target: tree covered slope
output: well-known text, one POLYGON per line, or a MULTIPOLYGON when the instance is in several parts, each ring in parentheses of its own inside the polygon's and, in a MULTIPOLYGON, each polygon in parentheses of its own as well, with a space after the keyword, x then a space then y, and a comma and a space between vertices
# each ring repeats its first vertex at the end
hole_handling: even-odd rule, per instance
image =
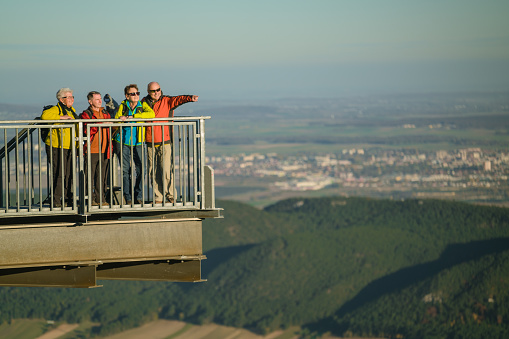
POLYGON ((339 335, 401 336, 411 338, 428 337, 479 338, 473 334, 483 331, 491 334, 490 338, 504 337, 509 327, 509 310, 507 306, 509 271, 509 214, 507 209, 436 200, 413 200, 401 201, 333 197, 310 199, 292 199, 281 201, 261 211, 244 204, 219 200, 216 205, 225 208, 224 219, 204 220, 203 241, 207 259, 202 264, 205 283, 187 284, 144 282, 104 282, 104 288, 88 290, 71 290, 48 288, 0 288, 0 320, 7 321, 14 318, 44 318, 71 322, 90 321, 101 323, 87 335, 113 333, 158 318, 175 319, 198 323, 213 322, 229 326, 242 327, 261 333, 296 325, 303 328, 303 333, 318 334, 329 332, 339 335))

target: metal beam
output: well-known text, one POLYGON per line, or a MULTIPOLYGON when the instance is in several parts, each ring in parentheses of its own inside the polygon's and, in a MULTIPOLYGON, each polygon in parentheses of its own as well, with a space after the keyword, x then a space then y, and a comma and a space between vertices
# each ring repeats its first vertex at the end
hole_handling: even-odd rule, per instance
POLYGON ((0 286, 19 286, 32 287, 36 286, 41 287, 77 287, 82 288, 97 287, 96 282, 96 266, 53 266, 51 267, 34 267, 0 269, 0 286))
POLYGON ((160 260, 162 261, 138 262, 116 263, 106 263, 97 267, 97 279, 114 280, 139 280, 162 281, 187 282, 195 282, 202 281, 201 276, 201 260, 184 261, 178 260, 160 260))
POLYGON ((202 221, 197 219, 161 220, 133 219, 122 221, 108 222, 71 227, 27 227, 15 229, 0 229, 0 268, 17 267, 51 266, 63 263, 77 263, 86 261, 117 262, 137 260, 138 261, 185 256, 194 256, 202 254, 202 221))

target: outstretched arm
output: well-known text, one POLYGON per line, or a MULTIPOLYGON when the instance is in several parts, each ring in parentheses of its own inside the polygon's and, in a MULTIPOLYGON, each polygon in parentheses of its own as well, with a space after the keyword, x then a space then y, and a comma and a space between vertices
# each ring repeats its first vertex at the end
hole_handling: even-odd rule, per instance
POLYGON ((194 102, 198 101, 198 96, 196 95, 180 95, 178 96, 171 96, 173 97, 168 96, 168 97, 170 101, 170 109, 172 110, 183 104, 187 103, 188 102, 194 102))

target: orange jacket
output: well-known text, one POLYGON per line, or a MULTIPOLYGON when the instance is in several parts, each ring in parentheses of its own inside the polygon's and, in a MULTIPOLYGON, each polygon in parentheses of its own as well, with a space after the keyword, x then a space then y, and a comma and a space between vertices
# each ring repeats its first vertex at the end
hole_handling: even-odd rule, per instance
MULTIPOLYGON (((102 140, 101 151, 99 151, 99 138, 96 134, 100 131, 98 127, 90 127, 90 133, 89 140, 84 146, 84 152, 86 155, 87 145, 91 145, 91 153, 102 153, 106 152, 108 160, 110 157, 110 137, 109 128, 101 128, 102 132, 101 139, 102 140)), ((111 119, 110 114, 101 106, 99 113, 94 112, 89 106, 80 116, 81 119, 111 119)), ((84 135, 86 135, 86 123, 84 123, 84 135)), ((92 121, 92 123, 97 123, 97 121, 92 121)))
MULTIPOLYGON (((141 100, 152 107, 155 113, 155 118, 169 118, 174 117, 173 110, 183 104, 192 101, 192 95, 182 95, 178 96, 162 96, 157 102, 153 102, 149 95, 141 100)), ((152 146, 152 141, 154 138, 154 145, 168 144, 172 142, 172 126, 164 125, 166 126, 146 126, 146 141, 148 146, 152 146)), ((158 121, 162 123, 164 121, 158 121)))

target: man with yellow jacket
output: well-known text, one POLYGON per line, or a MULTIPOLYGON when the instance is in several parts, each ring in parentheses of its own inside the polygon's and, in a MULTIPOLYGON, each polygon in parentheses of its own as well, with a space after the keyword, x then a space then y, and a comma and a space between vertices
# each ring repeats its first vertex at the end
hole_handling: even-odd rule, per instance
MULTIPOLYGON (((72 167, 72 147, 76 147, 75 135, 71 135, 71 128, 53 128, 45 140, 46 148, 46 152, 51 163, 52 179, 52 190, 50 194, 53 200, 53 207, 59 208, 63 205, 72 206, 73 197, 72 194, 72 182, 73 178, 72 167)), ((44 111, 41 116, 41 120, 69 120, 77 118, 73 106, 74 100, 73 91, 69 88, 61 88, 56 95, 58 104, 44 111)))
MULTIPOLYGON (((122 189, 127 204, 131 204, 133 197, 136 204, 142 204, 142 178, 141 174, 142 166, 142 150, 145 138, 145 127, 141 126, 137 127, 130 124, 126 124, 132 126, 123 127, 119 129, 119 133, 114 136, 114 150, 122 163, 122 189), (133 187, 132 179, 133 169, 135 172, 135 182, 133 187), (134 164, 134 169, 131 163, 131 151, 134 164)), ((155 113, 146 103, 142 103, 139 99, 140 93, 136 84, 131 84, 125 87, 124 91, 126 98, 119 106, 115 119, 119 119, 125 122, 131 119, 149 119, 155 117, 155 113)))

